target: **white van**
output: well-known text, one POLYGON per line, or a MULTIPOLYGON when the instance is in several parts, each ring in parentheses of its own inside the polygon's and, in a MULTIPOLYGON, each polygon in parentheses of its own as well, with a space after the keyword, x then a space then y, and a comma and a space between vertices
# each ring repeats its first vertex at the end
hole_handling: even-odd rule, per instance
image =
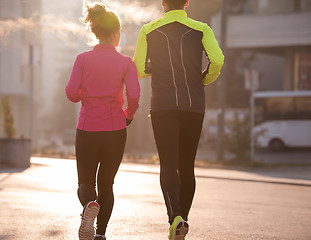
POLYGON ((280 151, 287 147, 311 147, 311 91, 299 91, 295 92, 254 92, 255 106, 255 119, 259 119, 253 131, 256 141, 256 147, 268 147, 274 151, 280 151))
POLYGON ((268 121, 263 123, 259 125, 254 128, 255 133, 258 133, 258 136, 256 140, 256 147, 269 148, 274 151, 279 151, 283 150, 287 147, 311 147, 311 121, 297 120, 279 120, 281 121, 275 120, 277 121, 268 121))

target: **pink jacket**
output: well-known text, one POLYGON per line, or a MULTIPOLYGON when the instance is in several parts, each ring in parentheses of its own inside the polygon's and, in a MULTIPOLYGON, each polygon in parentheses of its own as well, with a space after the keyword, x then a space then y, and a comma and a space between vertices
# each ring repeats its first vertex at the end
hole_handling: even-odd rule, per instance
POLYGON ((77 128, 86 131, 114 131, 126 128, 126 118, 133 119, 135 113, 139 106, 140 88, 137 75, 137 70, 135 65, 130 58, 121 54, 111 45, 96 45, 93 50, 78 55, 74 64, 70 79, 66 87, 66 94, 68 99, 74 103, 82 101, 77 128), (123 93, 124 83, 126 87, 127 105, 125 110, 122 109, 124 102, 123 93))

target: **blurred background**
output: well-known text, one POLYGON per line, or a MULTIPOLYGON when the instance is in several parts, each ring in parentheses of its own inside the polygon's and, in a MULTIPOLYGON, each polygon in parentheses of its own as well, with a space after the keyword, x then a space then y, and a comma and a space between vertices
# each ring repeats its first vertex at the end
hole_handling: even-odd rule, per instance
MULTIPOLYGON (((220 79, 206 87, 206 114, 197 159, 215 161, 232 160, 276 162, 286 159, 286 163, 311 161, 311 0, 190 0, 190 5, 186 10, 189 16, 197 20, 208 23, 214 31, 225 54, 225 64, 220 79)), ((64 89, 69 78, 76 55, 91 48, 88 44, 90 34, 79 20, 82 16, 83 1, 73 0, 0 0, 0 96, 2 102, 0 138, 8 138, 4 122, 6 112, 3 102, 8 99, 15 130, 14 138, 31 138, 31 146, 33 154, 66 156, 74 154, 75 130, 80 105, 69 102, 66 98, 64 89)), ((142 25, 163 15, 161 0, 108 0, 104 2, 120 15, 122 23, 122 35, 119 51, 124 54, 133 57, 138 34, 142 25)), ((148 117, 151 92, 149 78, 140 80, 142 91, 139 109, 129 130, 126 152, 127 156, 152 158, 156 153, 150 121, 148 117)), ((203 56, 204 66, 209 62, 203 56)))

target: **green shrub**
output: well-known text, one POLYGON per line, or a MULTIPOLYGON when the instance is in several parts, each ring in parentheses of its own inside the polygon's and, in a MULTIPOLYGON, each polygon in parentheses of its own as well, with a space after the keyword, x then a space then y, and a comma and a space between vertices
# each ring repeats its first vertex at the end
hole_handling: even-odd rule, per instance
POLYGON ((4 133, 7 138, 11 138, 15 137, 16 130, 14 126, 14 118, 12 114, 10 102, 10 101, 7 95, 1 99, 1 103, 2 121, 2 125, 4 132, 4 133))

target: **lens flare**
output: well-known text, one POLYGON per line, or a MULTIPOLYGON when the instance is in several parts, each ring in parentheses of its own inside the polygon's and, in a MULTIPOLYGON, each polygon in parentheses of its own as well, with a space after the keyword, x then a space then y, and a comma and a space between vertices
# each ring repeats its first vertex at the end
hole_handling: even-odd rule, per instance
POLYGON ((8 20, 0 20, 0 36, 2 40, 7 37, 11 34, 21 29, 23 29, 29 31, 35 31, 39 29, 40 27, 40 23, 34 20, 34 16, 31 17, 27 19, 25 18, 18 18, 15 20, 10 19, 8 20))
POLYGON ((0 33, 1 43, 5 45, 8 41, 9 38, 12 34, 21 30, 33 33, 38 35, 42 32, 46 32, 50 33, 55 34, 61 39, 65 41, 65 42, 69 40, 68 37, 69 34, 74 35, 79 35, 86 38, 89 34, 85 28, 81 22, 81 24, 74 22, 62 19, 61 17, 50 14, 44 15, 34 14, 29 18, 21 18, 4 20, 0 20, 0 33))
POLYGON ((126 0, 120 1, 113 0, 115 1, 103 0, 84 0, 84 6, 86 2, 91 3, 96 3, 96 2, 105 4, 106 6, 116 12, 120 17, 123 23, 133 23, 139 25, 145 23, 146 23, 159 17, 162 15, 162 12, 158 9, 157 4, 158 6, 157 2, 147 6, 145 6, 141 3, 144 1, 130 1, 126 0))
MULTIPOLYGON (((1 46, 4 46, 8 42, 11 35, 21 30, 33 33, 39 36, 41 32, 54 34, 66 43, 72 44, 72 35, 88 39, 90 45, 94 45, 95 40, 93 35, 86 28, 85 24, 81 23, 78 19, 75 21, 65 19, 64 17, 52 14, 44 14, 34 13, 30 18, 24 18, 20 17, 15 19, 0 20, 0 38, 1 46)), ((141 3, 137 1, 129 1, 125 0, 121 1, 110 1, 104 0, 94 1, 90 0, 90 1, 83 0, 84 6, 86 2, 91 3, 100 2, 98 3, 103 3, 109 8, 116 12, 119 16, 123 27, 129 24, 136 25, 139 27, 143 24, 157 18, 162 14, 156 4, 145 6, 141 3)))

